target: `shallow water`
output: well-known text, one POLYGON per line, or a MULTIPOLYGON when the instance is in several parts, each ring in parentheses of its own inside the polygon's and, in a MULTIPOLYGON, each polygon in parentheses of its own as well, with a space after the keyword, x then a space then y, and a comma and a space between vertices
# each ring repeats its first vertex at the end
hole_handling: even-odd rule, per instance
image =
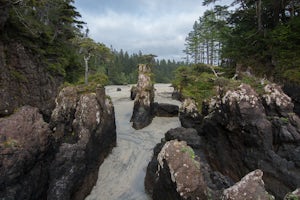
MULTIPOLYGON (((164 137, 164 133, 168 131, 169 129, 178 127, 180 124, 178 117, 167 118, 163 117, 156 117, 149 126, 137 131, 131 127, 130 119, 132 114, 133 106, 133 101, 130 100, 130 92, 131 86, 106 86, 106 94, 111 97, 115 108, 117 135, 117 146, 113 149, 111 154, 107 157, 99 169, 98 180, 91 193, 85 200, 146 200, 150 199, 147 195, 144 189, 144 179, 147 166, 152 156, 152 148, 164 137), (117 87, 121 89, 121 91, 117 91, 117 87)), ((180 105, 180 102, 171 99, 171 95, 173 88, 168 84, 155 84, 155 101, 161 103, 170 103, 180 105)))

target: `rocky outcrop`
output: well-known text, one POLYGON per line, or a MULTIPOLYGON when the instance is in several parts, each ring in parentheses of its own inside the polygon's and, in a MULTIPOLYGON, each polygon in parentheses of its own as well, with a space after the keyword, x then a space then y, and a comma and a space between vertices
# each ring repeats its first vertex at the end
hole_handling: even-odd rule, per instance
POLYGON ((184 100, 180 109, 179 116, 180 121, 182 126, 186 128, 194 128, 198 131, 201 131, 201 127, 203 119, 203 117, 198 110, 197 106, 195 101, 189 98, 188 98, 184 100))
POLYGON ((252 200, 256 199, 265 200, 270 200, 274 199, 274 197, 266 192, 262 178, 264 173, 260 170, 255 170, 244 177, 237 183, 233 186, 229 188, 224 190, 222 195, 220 199, 225 200, 241 200, 239 199, 248 200, 252 200))
POLYGON ((8 117, 0 119, 0 199, 20 199, 24 200, 51 199, 59 199, 63 200, 74 199, 84 199, 89 193, 96 181, 99 167, 105 157, 116 143, 116 131, 113 105, 110 100, 106 97, 104 88, 98 88, 95 93, 85 93, 80 88, 68 87, 61 91, 56 101, 57 105, 53 112, 50 124, 44 122, 42 115, 39 113, 39 109, 27 106, 23 107, 14 114, 8 117))
POLYGON ((50 176, 48 194, 48 199, 59 199, 63 200, 70 199, 83 199, 90 191, 96 182, 97 178, 98 169, 104 158, 109 152, 116 142, 116 137, 114 111, 111 101, 106 97, 104 88, 98 88, 96 93, 83 94, 79 95, 78 89, 71 87, 67 87, 61 91, 57 99, 57 105, 52 115, 51 122, 51 127, 55 132, 56 140, 61 144, 50 167, 50 176))
POLYGON ((264 89, 266 94, 260 96, 248 85, 242 84, 238 89, 231 91, 227 91, 223 97, 210 102, 208 115, 204 117, 199 133, 203 142, 203 149, 207 160, 213 170, 219 172, 235 181, 239 180, 250 171, 257 169, 261 169, 264 173, 264 180, 266 184, 266 189, 278 198, 282 199, 286 193, 300 186, 299 146, 300 142, 300 122, 298 117, 292 111, 292 104, 290 98, 284 94, 280 88, 275 85, 266 85, 264 89))
POLYGON ((299 84, 285 83, 283 89, 284 92, 290 97, 291 97, 294 104, 294 111, 299 117, 300 115, 300 88, 299 84))
POLYGON ((204 118, 203 127, 202 138, 205 142, 205 149, 210 154, 206 154, 211 165, 215 169, 237 181, 250 170, 261 169, 265 174, 264 179, 268 190, 277 197, 282 199, 286 193, 292 190, 300 185, 300 170, 298 164, 297 149, 299 146, 299 119, 295 114, 291 113, 292 106, 290 100, 282 91, 282 90, 274 85, 269 85, 265 86, 265 95, 260 96, 248 85, 243 84, 236 90, 227 92, 222 99, 211 104, 211 113, 204 118))
POLYGON ((152 159, 147 168, 147 171, 145 179, 145 189, 149 192, 153 199, 176 199, 180 200, 189 199, 200 199, 229 200, 234 199, 238 200, 243 199, 262 199, 267 200, 274 199, 265 189, 263 179, 262 181, 263 173, 261 170, 256 170, 248 174, 240 181, 233 185, 232 180, 219 172, 213 170, 205 158, 205 154, 202 150, 202 145, 204 145, 199 135, 195 134, 196 130, 195 129, 175 128, 177 129, 172 129, 166 133, 165 138, 166 141, 159 144, 154 148, 154 154, 152 159), (192 138, 198 141, 198 145, 191 148, 189 143, 194 144, 192 138), (176 139, 180 137, 181 143, 176 139), (184 140, 190 141, 187 144, 184 140))
POLYGON ((59 86, 63 80, 63 76, 51 76, 51 75, 38 57, 28 50, 21 44, 17 42, 11 42, 7 44, 0 41, 0 87, 1 85, 0 94, 1 92, 0 101, 0 117, 10 115, 18 108, 24 105, 28 105, 39 108, 45 117, 49 120, 51 113, 55 106, 54 100, 57 95, 59 86))
POLYGON ((48 173, 49 166, 54 154, 51 136, 51 131, 37 108, 35 108, 28 106, 20 108, 16 113, 8 117, 0 119, 0 199, 41 199, 47 193, 48 181, 49 178, 48 173))
POLYGON ((145 127, 149 125, 152 121, 154 114, 153 101, 154 103, 154 89, 153 84, 151 78, 151 67, 145 64, 140 64, 139 67, 139 73, 137 87, 137 91, 134 103, 133 113, 131 119, 132 124, 133 128, 138 129, 144 128, 145 127))
POLYGON ((162 147, 160 151, 148 166, 147 173, 145 180, 145 185, 146 189, 150 192, 154 200, 163 199, 169 200, 182 199, 189 199, 194 200, 207 199, 207 187, 203 179, 203 177, 200 171, 200 164, 198 161, 194 160, 195 156, 194 151, 183 141, 171 140, 173 141, 166 142, 162 147))
MULTIPOLYGON (((163 173, 157 170, 160 165, 158 157, 167 140, 173 140, 186 141, 193 149, 195 153, 195 160, 200 162, 200 170, 210 199, 272 199, 273 197, 266 192, 267 191, 278 199, 283 199, 287 193, 300 187, 299 145, 300 147, 300 119, 293 111, 293 104, 290 98, 276 84, 269 84, 264 87, 264 94, 259 95, 255 90, 248 85, 242 83, 238 88, 225 92, 223 96, 216 97, 205 104, 204 110, 200 115, 192 101, 185 102, 181 110, 181 123, 189 129, 179 128, 168 131, 163 142, 155 147, 153 158, 148 166, 145 182, 146 189, 155 197, 155 187, 161 196, 163 189, 167 194, 174 192, 172 199, 183 199, 177 191, 177 186, 172 179, 172 173, 170 166, 167 172, 163 173), (203 116, 201 119, 193 116, 203 116), (233 182, 238 182, 233 186, 233 182)), ((177 160, 183 159, 183 155, 178 155, 177 160)), ((168 155, 178 154, 174 152, 168 152, 168 155)))
POLYGON ((154 105, 154 115, 160 117, 174 117, 176 116, 177 118, 179 111, 179 107, 177 105, 164 103, 159 103, 155 102, 154 105))

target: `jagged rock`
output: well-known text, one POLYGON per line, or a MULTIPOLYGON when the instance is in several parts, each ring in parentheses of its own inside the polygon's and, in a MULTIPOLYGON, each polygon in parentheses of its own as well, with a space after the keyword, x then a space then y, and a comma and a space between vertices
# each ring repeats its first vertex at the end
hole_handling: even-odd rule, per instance
MULTIPOLYGON (((219 200, 223 190, 233 185, 234 183, 230 178, 223 175, 217 171, 212 170, 211 166, 208 163, 205 155, 201 148, 203 146, 202 142, 197 134, 197 130, 190 128, 186 129, 186 128, 179 127, 179 128, 169 130, 165 135, 165 138, 161 141, 164 141, 155 146, 152 159, 148 165, 145 180, 145 189, 156 199, 164 199, 166 195, 171 199, 184 199, 179 194, 176 189, 176 184, 172 181, 172 177, 170 173, 170 169, 166 163, 158 174, 158 169, 160 169, 159 157, 159 153, 161 158, 161 154, 176 156, 177 162, 183 161, 183 154, 175 148, 170 148, 167 152, 162 150, 165 146, 168 141, 172 142, 175 140, 187 141, 187 144, 193 148, 193 150, 186 146, 181 149, 181 152, 189 152, 190 157, 195 160, 193 162, 197 164, 198 167, 197 172, 193 172, 194 168, 187 168, 185 172, 183 172, 187 174, 192 173, 201 173, 204 182, 199 182, 199 187, 202 188, 205 184, 207 187, 207 191, 205 188, 207 198, 210 199, 219 200)), ((180 181, 186 181, 185 185, 191 184, 189 179, 180 181)), ((194 185, 198 183, 193 182, 194 185)), ((175 160, 175 157, 171 158, 175 160)), ((170 167, 173 169, 174 167, 170 167)))
POLYGON ((38 109, 28 106, 23 106, 12 115, 5 118, 0 118, 0 195, 0 199, 20 199, 24 200, 35 199, 41 199, 40 197, 44 195, 47 191, 48 179, 48 168, 54 153, 51 140, 51 132, 47 123, 44 122, 43 118, 38 109))
POLYGON ((264 173, 260 170, 256 170, 252 172, 251 172, 244 177, 237 183, 233 186, 229 188, 224 190, 221 199, 224 200, 242 200, 240 199, 247 200, 259 200, 257 199, 264 200, 271 200, 275 198, 267 192, 264 187, 264 183, 262 178, 263 174, 264 173))
POLYGON ((117 91, 121 91, 121 88, 117 88, 117 91))
POLYGON ((188 145, 195 149, 199 149, 201 145, 201 139, 196 130, 192 128, 187 128, 177 127, 179 128, 171 129, 165 134, 165 139, 168 141, 178 139, 176 140, 188 142, 187 143, 187 145, 188 145))
POLYGON ((238 89, 231 91, 227 91, 223 98, 216 101, 211 102, 210 107, 211 112, 203 119, 203 127, 200 132, 203 145, 209 163, 215 171, 218 171, 236 181, 240 180, 249 170, 261 169, 265 173, 264 180, 266 184, 266 189, 278 198, 282 199, 286 193, 294 188, 299 187, 300 183, 299 152, 299 138, 300 132, 299 125, 299 118, 294 114, 285 112, 283 108, 285 105, 290 113, 291 104, 290 100, 284 94, 276 93, 275 97, 272 90, 268 95, 270 97, 261 97, 248 85, 242 84, 238 89), (277 100, 283 100, 280 104, 277 100), (270 102, 266 104, 262 102, 270 102), (277 106, 281 106, 280 110, 277 106))
POLYGON ((69 87, 62 90, 58 96, 56 109, 53 112, 51 122, 52 127, 55 131, 56 139, 62 142, 56 155, 50 167, 50 176, 48 194, 48 199, 82 199, 89 194, 97 179, 98 169, 104 158, 115 144, 116 140, 114 109, 112 104, 109 99, 105 96, 105 92, 104 88, 98 88, 96 93, 91 93, 79 95, 75 88, 69 87), (70 139, 66 139, 67 136, 74 138, 69 143, 70 139))
POLYGON ((293 108, 294 106, 292 102, 291 103, 291 98, 285 94, 279 86, 275 84, 269 84, 264 87, 265 93, 263 96, 266 111, 268 116, 274 116, 272 115, 283 117, 288 117, 288 113, 293 113, 293 108))
POLYGON ((1 87, 0 92, 0 117, 10 115, 19 107, 25 105, 30 105, 40 109, 46 119, 50 119, 51 113, 55 106, 55 98, 58 92, 58 86, 62 83, 63 77, 58 75, 56 76, 51 76, 51 75, 38 57, 28 50, 21 44, 17 42, 4 43, 0 40, 0 83, 1 87))
POLYGON ((300 188, 296 189, 296 190, 292 192, 287 194, 284 199, 285 200, 299 200, 300 198, 300 188))
POLYGON ((177 105, 162 103, 156 103, 155 101, 154 106, 154 110, 155 116, 162 117, 171 117, 178 116, 179 111, 179 107, 177 105))
POLYGON ((131 90, 130 91, 130 99, 133 100, 134 100, 137 94, 137 87, 136 86, 132 86, 131 90))
POLYGON ((187 199, 196 200, 207 199, 207 187, 203 179, 203 177, 200 171, 200 163, 195 160, 194 153, 191 147, 187 146, 186 142, 182 141, 173 140, 165 143, 160 151, 157 155, 156 159, 148 165, 148 168, 145 180, 145 186, 147 190, 151 193, 154 200, 157 199, 175 200, 176 199, 187 199), (153 171, 153 167, 157 170, 154 175, 153 171))
POLYGON ((194 128, 198 131, 202 130, 201 129, 201 125, 203 118, 203 117, 198 110, 198 109, 194 100, 188 98, 184 100, 180 109, 179 117, 182 127, 189 128, 194 128))
POLYGON ((283 89, 286 94, 292 98, 294 105, 294 111, 299 117, 300 115, 300 88, 299 84, 297 84, 285 83, 283 89))
POLYGON ((145 64, 140 64, 139 67, 139 73, 137 87, 137 92, 134 103, 133 113, 131 119, 132 124, 133 128, 137 129, 141 129, 149 125, 152 121, 154 114, 154 110, 153 106, 154 100, 154 89, 153 84, 151 78, 151 67, 145 64))

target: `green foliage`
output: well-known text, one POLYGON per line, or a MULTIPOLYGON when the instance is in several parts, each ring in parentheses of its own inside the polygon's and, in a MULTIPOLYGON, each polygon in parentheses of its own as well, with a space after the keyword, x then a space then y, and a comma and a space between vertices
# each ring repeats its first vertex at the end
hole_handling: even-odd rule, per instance
POLYGON ((80 87, 80 93, 82 93, 95 92, 97 87, 103 87, 109 83, 108 78, 105 74, 101 73, 95 73, 97 74, 90 75, 88 79, 89 83, 86 85, 84 83, 84 77, 80 78, 78 82, 79 83, 75 83, 80 87))
POLYGON ((201 110, 202 102, 203 101, 212 97, 216 95, 215 84, 216 77, 215 76, 212 72, 212 71, 208 65, 194 65, 189 67, 185 66, 182 66, 178 68, 175 72, 175 78, 173 82, 172 83, 173 85, 183 96, 185 98, 189 97, 194 99, 199 107, 200 111, 201 110))
POLYGON ((264 87, 268 82, 269 81, 264 81, 266 82, 262 84, 259 78, 252 76, 246 76, 246 75, 242 77, 241 82, 249 85, 260 95, 264 94, 265 93, 264 88, 264 87))
POLYGON ((203 62, 212 64, 212 56, 218 59, 222 59, 222 65, 227 66, 227 77, 233 76, 236 64, 240 64, 251 67, 256 75, 269 78, 278 81, 286 81, 296 83, 300 83, 300 57, 298 56, 300 53, 300 14, 299 16, 300 5, 298 1, 289 0, 285 1, 271 0, 248 1, 244 0, 228 2, 228 6, 221 6, 214 3, 221 1, 211 0, 203 0, 203 5, 215 4, 214 8, 205 12, 194 25, 186 40, 186 49, 183 51, 187 54, 187 58, 191 57, 194 63, 203 62), (211 53, 214 49, 216 51, 215 55, 211 53), (230 6, 236 6, 229 10, 230 6), (220 46, 216 47, 219 42, 220 46))

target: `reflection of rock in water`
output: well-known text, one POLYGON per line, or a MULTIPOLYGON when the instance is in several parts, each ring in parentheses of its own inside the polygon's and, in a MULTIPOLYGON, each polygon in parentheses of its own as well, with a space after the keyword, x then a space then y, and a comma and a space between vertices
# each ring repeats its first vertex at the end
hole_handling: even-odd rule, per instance
MULTIPOLYGON (((130 101, 130 92, 131 86, 121 86, 121 91, 116 91, 116 86, 108 86, 106 89, 107 94, 112 98, 114 104, 116 116, 117 136, 117 147, 114 148, 112 152, 100 167, 98 180, 96 185, 90 195, 85 199, 90 200, 134 200, 144 200, 149 199, 144 190, 144 180, 146 167, 152 156, 152 149, 160 140, 169 129, 181 126, 177 117, 168 118, 158 117, 154 118, 151 124, 146 128, 139 130, 133 129, 129 121, 132 113, 133 105, 133 101, 130 101)), ((156 93, 173 91, 169 84, 155 84, 156 93)), ((159 96, 154 101, 165 103, 180 104, 180 102, 176 101, 159 96)))

